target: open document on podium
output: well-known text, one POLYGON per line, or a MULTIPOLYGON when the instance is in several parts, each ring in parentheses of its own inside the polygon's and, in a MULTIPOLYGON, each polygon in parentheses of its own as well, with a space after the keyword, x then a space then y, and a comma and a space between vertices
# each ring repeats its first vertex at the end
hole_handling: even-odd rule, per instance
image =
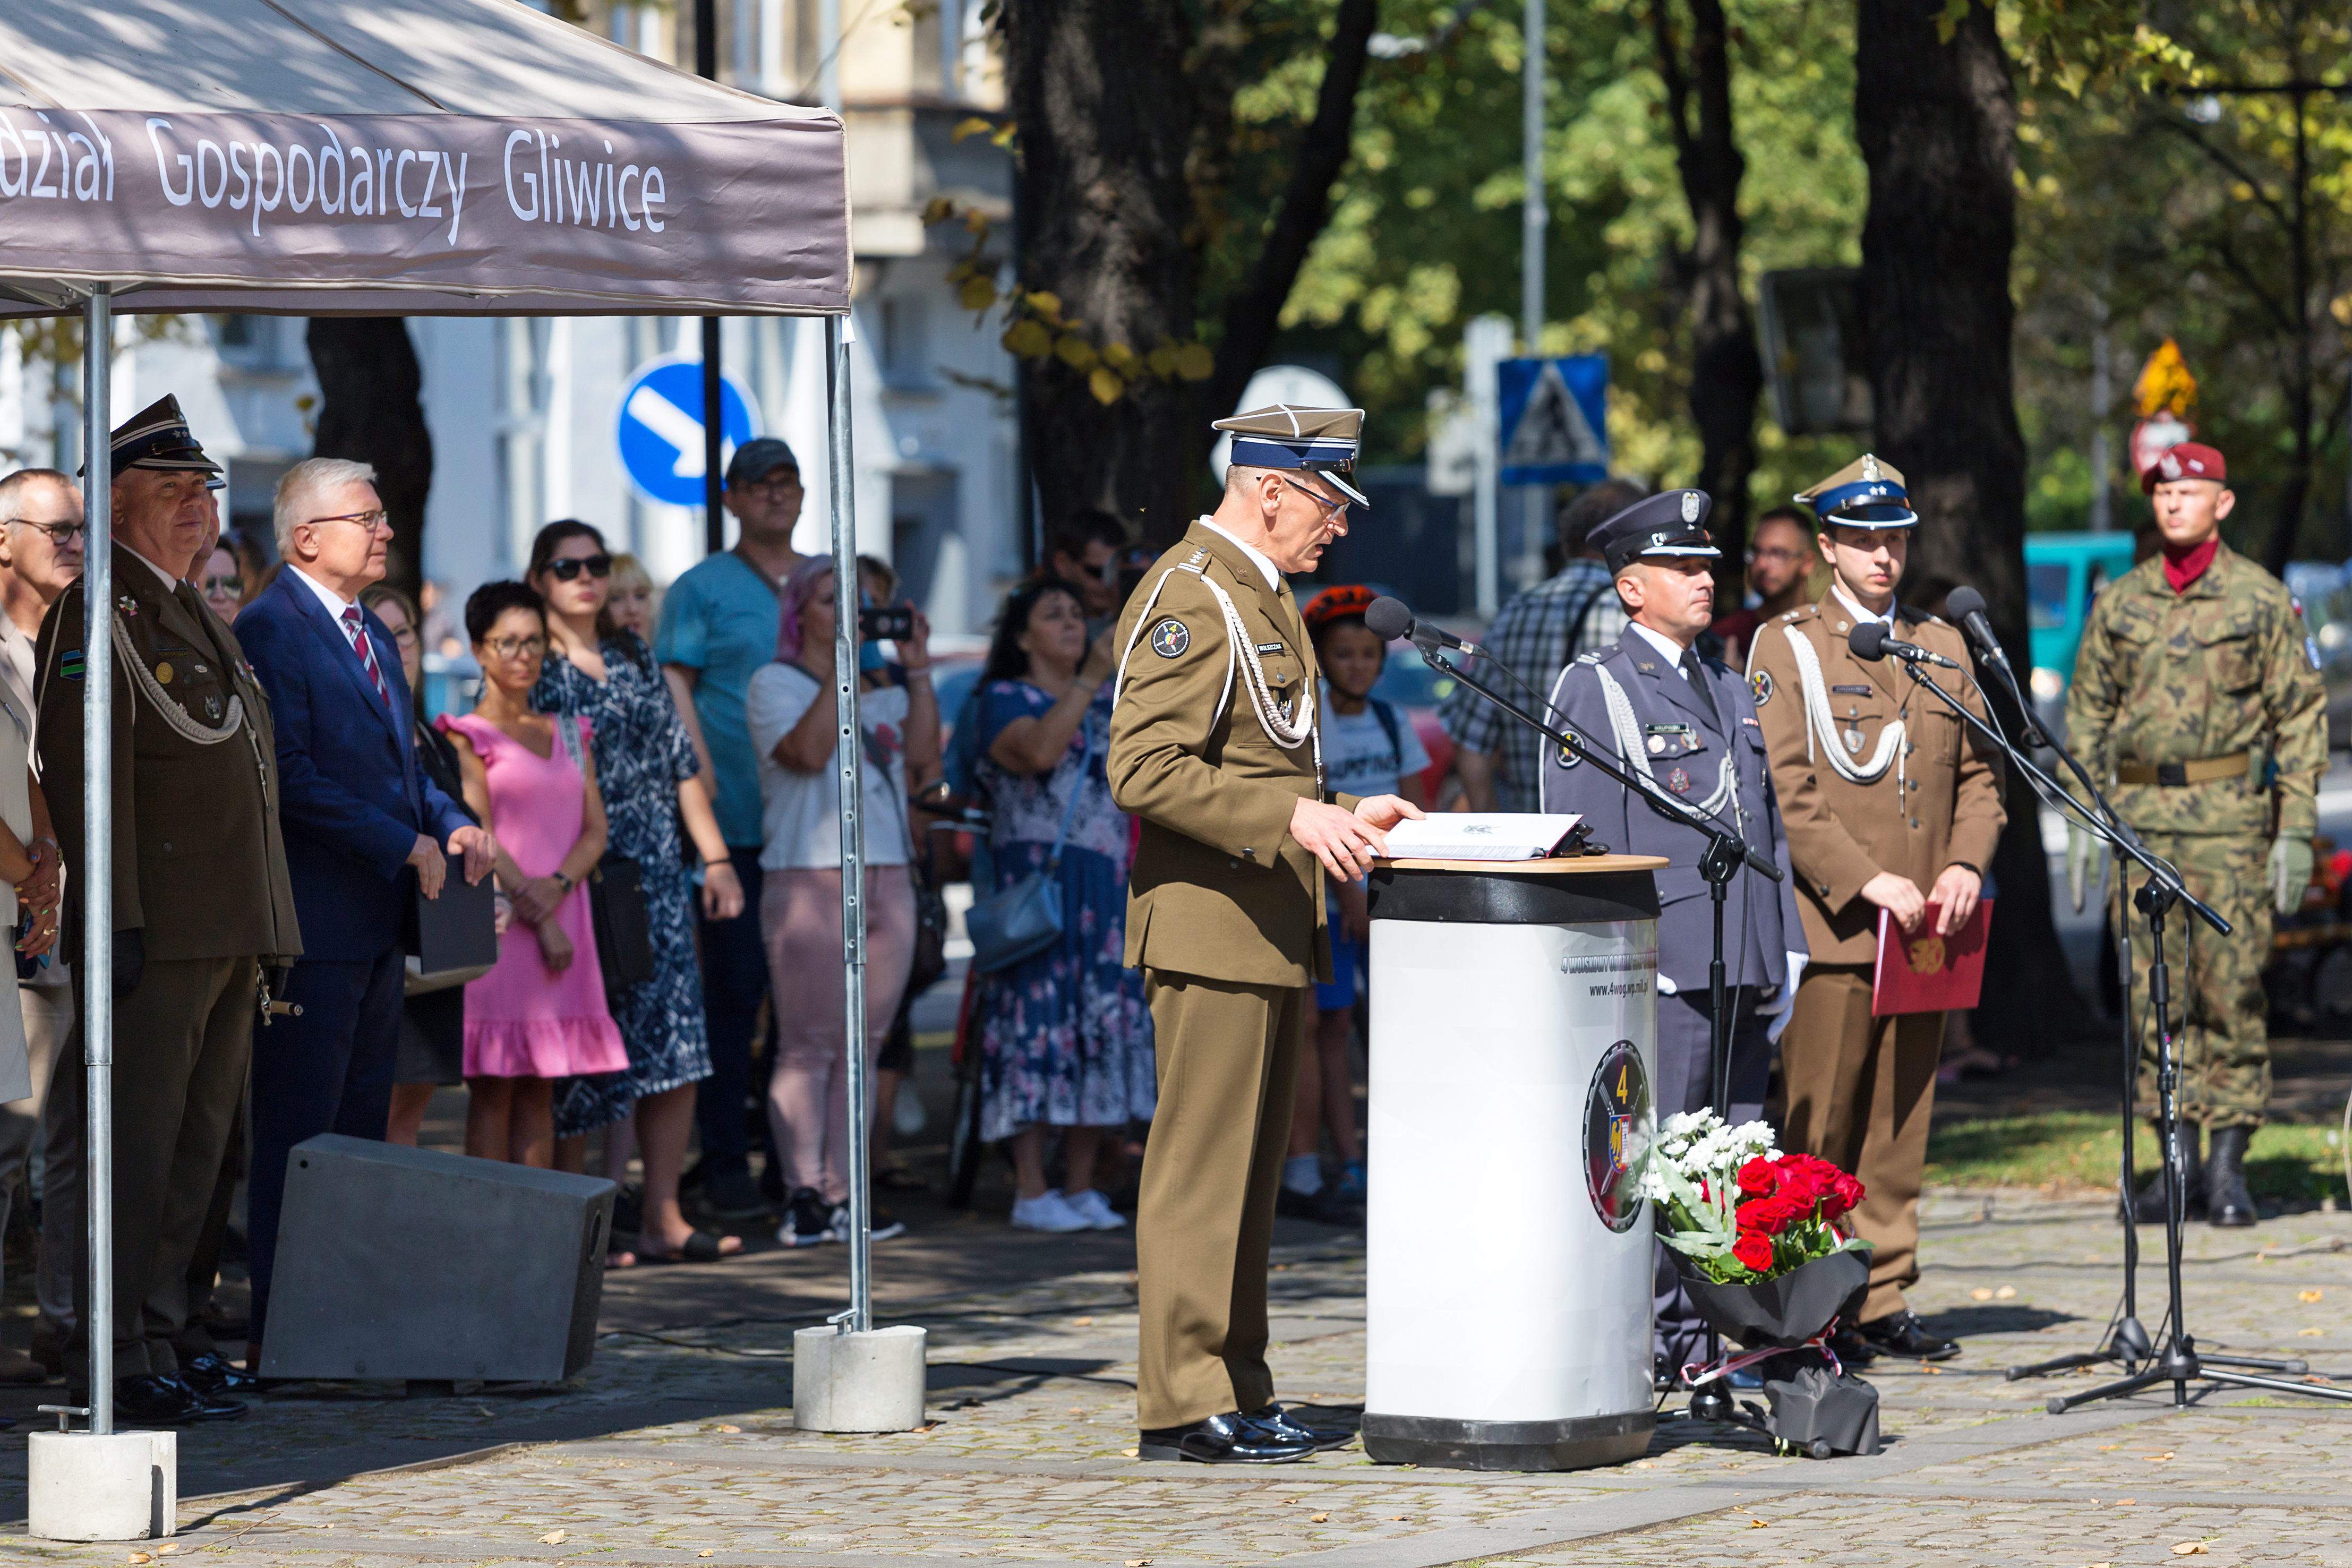
POLYGON ((1439 812, 1416 821, 1403 821, 1385 831, 1389 856, 1393 859, 1507 861, 1544 859, 1551 855, 1582 821, 1578 814, 1480 813, 1439 812))

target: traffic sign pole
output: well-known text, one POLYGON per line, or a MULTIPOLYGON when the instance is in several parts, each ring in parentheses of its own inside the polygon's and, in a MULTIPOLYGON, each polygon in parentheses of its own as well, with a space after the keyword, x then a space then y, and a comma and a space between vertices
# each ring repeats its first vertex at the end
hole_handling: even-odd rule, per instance
POLYGON ((710 419, 708 411, 723 407, 720 327, 719 318, 705 317, 701 320, 702 366, 701 372, 703 419, 705 537, 707 554, 716 555, 724 548, 723 478, 721 454, 725 433, 725 419, 710 419))

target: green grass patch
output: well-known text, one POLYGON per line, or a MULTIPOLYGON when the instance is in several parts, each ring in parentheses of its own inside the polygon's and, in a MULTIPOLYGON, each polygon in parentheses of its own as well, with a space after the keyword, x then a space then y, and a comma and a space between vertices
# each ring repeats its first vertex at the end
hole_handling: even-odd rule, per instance
MULTIPOLYGON (((1937 1125, 1931 1133, 1925 1177, 1928 1183, 1969 1187, 2015 1186, 2053 1190, 2113 1190, 2120 1157, 2119 1128, 2115 1115, 2075 1113, 2047 1113, 1958 1121, 1937 1125)), ((2285 1201, 2347 1200, 2342 1150, 2330 1144, 2335 1129, 2313 1125, 2274 1125, 2263 1127, 2253 1137, 2247 1165, 2249 1183, 2256 1196, 2285 1201)), ((2137 1171, 2153 1171, 2158 1164, 2157 1140, 2144 1124, 2137 1131, 2134 1158, 2137 1171)))

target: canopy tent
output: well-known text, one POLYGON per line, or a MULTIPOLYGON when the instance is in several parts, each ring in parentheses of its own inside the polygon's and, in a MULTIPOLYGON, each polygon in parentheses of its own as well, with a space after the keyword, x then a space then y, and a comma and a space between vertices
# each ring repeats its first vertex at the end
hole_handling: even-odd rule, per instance
POLYGON ((120 309, 319 314, 835 314, 849 308, 850 265, 844 131, 833 112, 785 105, 688 75, 510 0, 131 0, 117 5, 0 0, 0 315, 72 312, 97 283, 111 286, 120 309))
MULTIPOLYGON (((839 117, 735 91, 649 60, 509 0, 0 0, 0 316, 83 315, 85 452, 107 450, 112 313, 446 314, 771 314, 825 316, 832 551, 842 580, 855 580, 847 319, 852 278, 845 141, 839 117)), ((90 986, 83 1021, 89 1113, 90 1434, 112 1434, 110 988, 90 986)), ((839 747, 852 1168, 864 1170, 866 1134, 860 747, 839 747)), ((86 633, 84 820, 104 823, 111 799, 112 639, 86 633)), ((84 902, 84 973, 112 972, 111 835, 92 831, 76 878, 84 902)), ((111 603, 110 499, 106 485, 89 485, 86 604, 111 603)), ((871 1328, 866 1183, 852 1183, 852 1331, 871 1328)), ((836 670, 856 671, 856 619, 837 627, 836 670)), ((836 690, 843 735, 857 732, 856 678, 836 690)))

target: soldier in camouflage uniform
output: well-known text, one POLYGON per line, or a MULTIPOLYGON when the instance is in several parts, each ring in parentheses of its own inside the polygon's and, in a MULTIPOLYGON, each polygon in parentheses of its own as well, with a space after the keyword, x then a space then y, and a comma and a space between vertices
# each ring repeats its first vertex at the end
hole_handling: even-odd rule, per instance
MULTIPOLYGON (((2295 602, 2280 580, 2221 543, 2217 526, 2234 506, 2221 453, 2199 444, 2171 447, 2145 476, 2163 549, 2101 593, 2089 616, 2065 712, 2068 737, 2095 777, 2113 779, 2111 800, 2153 852, 2178 867, 2189 890, 2232 925, 2225 939, 2180 912, 2166 925, 2189 1213, 2202 1208, 2216 1226, 2252 1226, 2257 1216, 2242 1174, 2246 1147, 2265 1113, 2272 1083, 2262 974, 2272 949, 2273 916, 2298 908, 2312 870, 2317 779, 2326 765, 2325 696, 2316 653, 2295 602), (2200 1128, 2211 1129, 2210 1159, 2200 1156, 2200 1128)), ((2143 1114, 2157 1114, 2157 1019, 2144 1008, 2151 946, 2143 937, 2131 950, 2144 1009, 2138 1098, 2143 1114)), ((2091 841, 2078 831, 2070 844, 2070 883, 2075 909, 2084 908, 2091 841)), ((2161 1171, 2134 1199, 2141 1221, 2161 1220, 2167 1203, 2161 1171)), ((2119 904, 2117 920, 2140 918, 2119 904)))

